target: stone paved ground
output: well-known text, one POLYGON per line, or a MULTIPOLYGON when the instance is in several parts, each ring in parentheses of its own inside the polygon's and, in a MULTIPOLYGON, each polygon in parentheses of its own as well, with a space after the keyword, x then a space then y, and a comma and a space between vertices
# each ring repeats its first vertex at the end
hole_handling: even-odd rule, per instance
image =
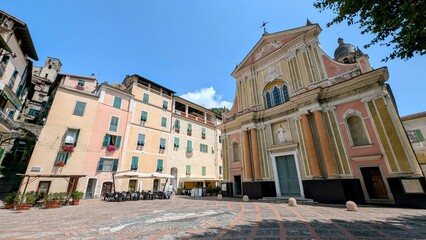
POLYGON ((225 199, 219 202, 214 197, 192 198, 184 196, 174 196, 169 200, 156 200, 117 202, 107 202, 100 200, 82 200, 79 206, 67 206, 57 209, 44 209, 34 208, 28 211, 15 211, 0 209, 0 239, 184 239, 335 239, 426 239, 426 210, 363 206, 359 206, 359 212, 348 212, 343 205, 324 205, 314 204, 291 207, 283 201, 257 201, 243 202, 239 199, 225 199))

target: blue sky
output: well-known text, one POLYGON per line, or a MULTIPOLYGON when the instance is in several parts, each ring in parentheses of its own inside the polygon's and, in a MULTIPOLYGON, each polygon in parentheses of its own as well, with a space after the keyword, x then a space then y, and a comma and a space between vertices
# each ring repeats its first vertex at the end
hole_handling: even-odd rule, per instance
POLYGON ((235 81, 230 75, 236 65, 240 63, 261 37, 263 30, 260 26, 263 21, 267 21, 267 32, 272 33, 305 25, 308 17, 312 23, 319 23, 323 30, 319 37, 322 48, 328 55, 332 56, 337 45, 337 37, 343 37, 345 41, 361 48, 364 53, 368 54, 373 68, 387 66, 391 76, 388 82, 391 86, 401 115, 426 111, 423 94, 426 90, 426 81, 424 71, 426 64, 426 57, 417 56, 405 62, 401 60, 392 60, 386 63, 380 61, 391 51, 379 45, 363 50, 362 46, 370 41, 372 36, 362 35, 357 27, 343 24, 326 28, 326 24, 334 15, 330 12, 320 12, 313 7, 313 0, 284 1, 272 0, 252 0, 248 1, 236 0, 201 0, 163 1, 123 0, 119 1, 105 0, 76 0, 72 1, 34 0, 3 1, 0 8, 27 23, 40 59, 35 65, 41 66, 47 56, 60 58, 63 64, 62 72, 87 76, 94 72, 100 82, 121 83, 126 74, 138 74, 175 91, 177 95, 185 97, 208 108, 224 106, 231 107, 235 93, 235 81))

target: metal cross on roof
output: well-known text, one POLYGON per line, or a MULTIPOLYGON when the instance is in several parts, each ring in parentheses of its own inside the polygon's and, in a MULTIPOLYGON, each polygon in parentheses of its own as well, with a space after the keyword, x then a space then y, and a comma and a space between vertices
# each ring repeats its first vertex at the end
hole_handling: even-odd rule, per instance
POLYGON ((259 27, 262 28, 263 26, 264 30, 264 33, 266 33, 266 24, 268 24, 268 22, 264 22, 263 20, 263 24, 259 27))

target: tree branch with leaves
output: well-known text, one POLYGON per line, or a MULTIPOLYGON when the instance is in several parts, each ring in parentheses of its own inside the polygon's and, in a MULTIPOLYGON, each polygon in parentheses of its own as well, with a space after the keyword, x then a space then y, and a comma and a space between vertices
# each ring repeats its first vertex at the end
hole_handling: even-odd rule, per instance
POLYGON ((385 1, 379 0, 317 0, 313 5, 322 12, 326 10, 330 10, 336 15, 327 25, 327 27, 344 22, 350 25, 359 24, 361 30, 361 34, 371 34, 375 37, 369 43, 364 45, 364 48, 368 48, 373 45, 378 43, 383 46, 392 47, 392 52, 381 61, 387 61, 391 59, 399 58, 406 61, 416 55, 424 55, 426 52, 426 0, 389 0, 385 1))

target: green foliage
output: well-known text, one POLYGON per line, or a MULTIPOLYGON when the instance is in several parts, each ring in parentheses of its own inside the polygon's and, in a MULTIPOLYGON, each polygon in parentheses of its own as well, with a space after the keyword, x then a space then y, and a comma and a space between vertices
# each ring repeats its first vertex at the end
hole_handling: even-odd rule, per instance
POLYGON ((15 200, 17 193, 18 192, 12 192, 8 194, 4 197, 3 201, 9 204, 13 204, 15 200))
POLYGON ((183 188, 182 187, 178 187, 177 189, 177 193, 175 194, 179 195, 182 194, 183 188))
POLYGON ((210 110, 217 114, 218 115, 222 115, 222 113, 226 113, 225 114, 229 112, 230 110, 226 108, 211 108, 210 110))
POLYGON ((369 44, 364 45, 364 49, 380 42, 380 45, 393 48, 393 52, 381 61, 387 61, 390 59, 398 58, 406 60, 412 57, 416 54, 422 55, 426 54, 426 0, 407 0, 403 1, 395 0, 384 1, 376 0, 369 1, 349 0, 316 0, 314 6, 321 11, 330 10, 337 15, 326 25, 328 27, 345 21, 348 25, 359 24, 362 30, 360 34, 372 34, 374 37, 369 44))
POLYGON ((53 193, 49 193, 46 197, 45 201, 48 202, 59 201, 63 202, 67 195, 67 193, 63 192, 57 192, 53 193))
POLYGON ((84 195, 84 193, 79 191, 74 191, 76 192, 73 192, 71 196, 72 196, 73 199, 82 199, 84 195))
POLYGON ((19 193, 16 199, 15 203, 20 204, 25 204, 25 203, 33 205, 36 201, 36 196, 35 192, 31 191, 24 194, 19 193))

